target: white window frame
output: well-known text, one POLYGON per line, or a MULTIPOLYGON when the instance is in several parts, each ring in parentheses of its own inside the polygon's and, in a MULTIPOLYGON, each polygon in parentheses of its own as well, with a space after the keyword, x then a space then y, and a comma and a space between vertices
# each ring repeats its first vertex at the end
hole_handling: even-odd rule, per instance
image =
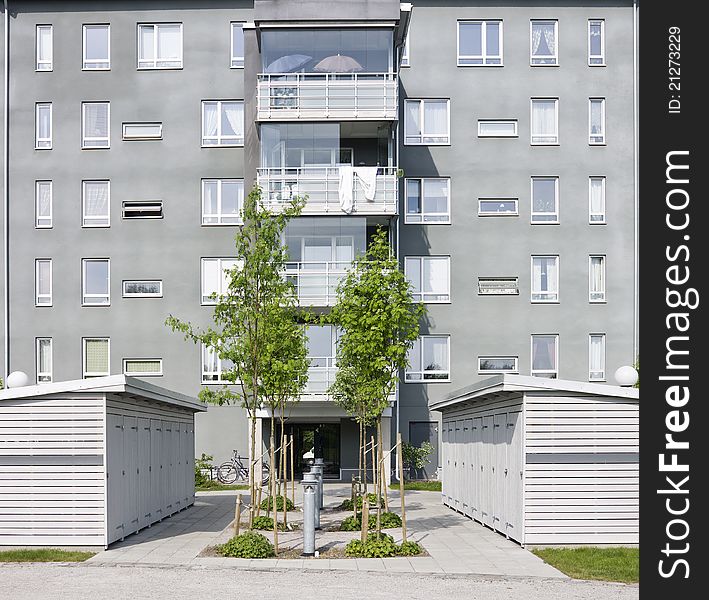
POLYGON ((182 22, 162 22, 160 23, 139 23, 137 29, 137 70, 182 69, 184 65, 184 30, 182 22), (158 49, 159 45, 158 40, 160 26, 174 26, 179 24, 180 32, 180 50, 179 57, 170 57, 170 59, 158 57, 158 49), (141 59, 141 30, 146 27, 153 27, 153 59, 141 59), (179 65, 168 65, 160 66, 161 62, 179 63, 179 65))
POLYGON ((122 280, 122 298, 163 298, 163 281, 159 279, 131 279, 131 280, 122 280), (127 284, 132 284, 135 283, 159 283, 159 292, 155 293, 127 293, 126 288, 127 284))
POLYGON ((590 333, 588 341, 589 371, 589 381, 593 382, 606 381, 606 333, 590 333), (601 364, 602 370, 593 370, 592 359, 592 339, 597 337, 601 339, 601 364), (601 375, 594 378, 594 373, 598 373, 601 375))
POLYGON ((540 333, 538 334, 532 334, 530 338, 530 372, 532 376, 543 376, 552 375, 552 379, 559 379, 559 340, 560 336, 558 334, 544 333, 540 333), (555 338, 554 347, 555 352, 554 357, 554 361, 555 369, 549 370, 534 369, 534 337, 551 337, 555 338))
POLYGON ((53 146, 53 108, 51 102, 37 102, 35 105, 35 150, 51 150, 53 146), (39 120, 40 110, 48 106, 49 114, 49 138, 39 138, 39 120))
POLYGON ((110 70, 111 66, 111 38, 110 23, 88 23, 82 25, 82 70, 89 71, 103 71, 110 70), (107 50, 107 59, 96 59, 88 60, 86 54, 87 45, 86 44, 86 33, 88 28, 98 28, 101 27, 106 28, 108 33, 107 38, 108 45, 107 50), (90 63, 101 63, 101 66, 86 66, 90 63))
POLYGON ((446 383, 451 381, 451 370, 450 366, 451 358, 451 338, 450 334, 429 334, 427 335, 419 335, 415 343, 421 344, 420 354, 422 363, 424 355, 423 346, 423 340, 427 338, 446 338, 448 349, 448 364, 446 369, 435 371, 425 371, 423 364, 415 366, 411 365, 405 369, 404 383, 412 384, 446 383), (434 378, 424 379, 424 373, 443 374, 447 374, 446 378, 434 378), (411 380, 407 377, 411 374, 419 374, 421 378, 411 380))
POLYGON ((456 44, 457 54, 457 66, 462 67, 484 67, 488 66, 495 67, 500 67, 504 65, 504 56, 503 23, 502 19, 462 19, 457 21, 457 40, 456 44), (460 55, 460 24, 474 24, 476 23, 481 24, 481 55, 460 55), (487 27, 488 23, 499 23, 499 55, 487 55, 487 27), (483 62, 479 64, 471 64, 461 63, 462 59, 479 59, 483 62), (499 63, 491 63, 487 61, 493 59, 499 59, 499 63))
MULTIPOLYGON (((204 354, 209 348, 208 346, 202 343, 200 346, 200 360, 201 382, 202 385, 221 385, 225 384, 232 385, 237 382, 226 381, 222 376, 223 373, 222 358, 217 355, 217 370, 213 372, 204 370, 205 363, 204 358, 204 354), (206 379, 206 377, 210 377, 215 375, 217 376, 217 380, 206 379)), ((212 351, 216 353, 216 350, 212 351)))
POLYGON ((401 56, 400 67, 411 67, 410 46, 410 27, 409 29, 403 43, 401 52, 401 56))
POLYGON ((606 66, 605 55, 606 51, 605 44, 605 19, 596 19, 588 19, 587 37, 588 39, 588 66, 593 67, 602 67, 606 66), (594 24, 600 24, 600 31, 601 53, 600 55, 591 55, 591 26, 594 24), (600 62, 592 63, 593 59, 600 59, 600 62))
POLYGON ((35 340, 36 383, 39 385, 53 382, 53 341, 51 337, 37 337, 35 340), (50 370, 48 371, 41 370, 41 357, 40 346, 42 341, 49 341, 50 366, 50 370))
POLYGON ((82 180, 82 228, 103 228, 110 227, 111 200, 110 180, 82 180), (86 183, 106 183, 108 192, 107 205, 107 216, 86 216, 86 183), (106 218, 106 223, 92 223, 92 220, 95 221, 106 218))
POLYGON ((49 307, 53 306, 53 262, 51 258, 37 258, 35 261, 35 307, 49 307), (49 293, 45 294, 40 294, 39 290, 40 286, 40 264, 43 264, 48 262, 49 268, 49 293))
POLYGON ((483 138, 511 138, 518 137, 518 119, 478 119, 478 137, 483 138), (512 123, 514 126, 514 133, 508 134, 487 134, 482 131, 481 126, 488 123, 503 123, 507 124, 512 123))
POLYGON ((101 150, 110 148, 110 128, 111 124, 110 111, 110 102, 106 101, 89 101, 87 102, 82 102, 81 107, 82 139, 81 148, 87 150, 101 150), (107 109, 107 136, 103 137, 86 136, 86 107, 90 105, 106 105, 107 109), (105 142, 105 145, 87 145, 87 141, 105 142))
POLYGON ((82 376, 84 379, 92 377, 110 376, 110 337, 82 337, 82 376), (105 341, 107 344, 107 362, 108 370, 105 372, 88 372, 86 369, 86 345, 87 341, 105 341))
MULTIPOLYGON (((205 291, 204 267, 206 261, 217 261, 221 272, 225 270, 222 266, 223 261, 234 261, 238 264, 236 257, 226 257, 202 257, 200 261, 200 295, 201 305, 206 306, 212 306, 217 304, 217 300, 208 300, 205 291)), ((217 291, 218 294, 223 295, 228 291, 222 288, 224 283, 222 276, 219 280, 219 289, 217 291)))
POLYGON ((485 217, 515 217, 519 216, 519 198, 493 197, 489 197, 487 198, 478 198, 478 216, 485 217), (482 202, 493 202, 491 201, 514 202, 515 207, 514 212, 496 212, 484 211, 482 208, 482 202))
MULTIPOLYGON (((245 56, 235 56, 234 51, 234 46, 233 42, 234 38, 234 30, 237 25, 242 31, 243 36, 243 25, 246 23, 242 21, 232 21, 230 24, 230 68, 235 69, 244 69, 245 56)), ((244 49, 244 55, 245 53, 245 47, 244 49)))
POLYGON ((588 121, 589 145, 596 146, 601 146, 606 145, 607 141, 606 128, 606 97, 590 97, 588 105, 588 121), (592 134, 592 103, 600 101, 601 107, 601 134, 592 134), (593 139, 595 138, 603 138, 599 141, 593 139))
POLYGON ((162 139, 162 122, 122 122, 122 139, 125 141, 156 140, 162 139), (159 132, 157 136, 143 135, 130 135, 126 133, 128 127, 136 127, 137 126, 156 126, 159 128, 159 132))
POLYGON ((493 356, 478 356, 478 374, 515 373, 519 373, 519 356, 507 356, 495 355, 493 356), (513 369, 482 369, 482 362, 485 360, 511 360, 515 363, 513 369))
POLYGON ((589 303, 602 304, 607 302, 607 264, 606 255, 600 254, 589 255, 588 267, 589 275, 589 303), (602 273, 603 289, 597 292, 592 292, 592 269, 593 259, 596 259, 601 258, 601 267, 602 273), (600 296, 595 298, 594 299, 593 294, 597 294, 600 296))
POLYGON ((530 223, 534 225, 552 225, 559 224, 560 220, 559 176, 532 176, 530 179, 530 223), (534 182, 537 180, 554 180, 554 202, 555 208, 554 213, 540 212, 534 210, 534 182), (548 216, 552 215, 556 218, 552 220, 535 220, 535 216, 544 216, 544 215, 548 216))
POLYGON ((237 147, 243 147, 245 140, 245 122, 244 127, 243 136, 240 138, 236 136, 225 136, 221 134, 222 124, 222 107, 223 103, 237 103, 242 105, 242 114, 245 120, 245 104, 244 100, 226 99, 228 100, 201 100, 201 146, 204 148, 213 148, 226 147, 230 148, 237 147), (218 116, 217 123, 217 133, 213 136, 205 136, 204 123, 205 107, 216 103, 218 116), (216 144, 205 144, 205 139, 216 140, 216 144), (235 140, 235 143, 224 143, 231 140, 235 140))
POLYGON ((53 227, 53 180, 35 180, 35 228, 40 229, 48 229, 53 227), (40 216, 39 212, 40 208, 40 195, 39 191, 41 186, 48 183, 49 189, 49 212, 48 216, 40 216), (49 221, 46 223, 40 223, 40 220, 49 221))
POLYGON ((95 258, 82 258, 82 270, 81 274, 82 286, 82 307, 108 307, 111 303, 110 290, 111 292, 111 271, 110 258, 95 258), (88 294, 86 291, 86 265, 90 262, 107 262, 107 294, 88 294), (85 301, 89 298, 105 299, 105 302, 100 302, 88 303, 85 301))
POLYGON ((560 303, 560 256, 551 254, 541 254, 539 255, 532 255, 530 263, 530 301, 535 304, 539 304, 560 303), (547 259, 551 258, 556 260, 556 297, 553 296, 554 292, 539 290, 535 290, 534 285, 534 259, 543 259, 547 259), (544 297, 539 298, 535 298, 535 295, 544 297))
POLYGON ((35 72, 53 72, 53 43, 54 39, 53 32, 53 24, 37 24, 35 30, 36 39, 35 50, 35 72), (50 46, 49 50, 50 58, 47 60, 40 60, 40 30, 44 29, 48 28, 50 32, 50 46), (49 67, 47 68, 42 68, 43 64, 49 67))
POLYGON ((606 224, 606 176, 589 176, 589 224, 594 225, 599 225, 606 224), (592 212, 592 198, 593 180, 601 180, 601 198, 603 209, 603 213, 596 213, 592 212), (594 220, 593 216, 600 216, 601 219, 594 220))
POLYGON ((540 146, 559 145, 560 143, 559 126, 559 97, 532 97, 530 100, 530 144, 533 146, 540 146), (535 101, 554 101, 555 109, 555 127, 554 134, 539 134, 535 135, 533 128, 533 113, 535 101), (535 136, 537 138, 548 138, 548 141, 534 141, 535 136))
POLYGON ((421 134, 419 135, 420 141, 414 142, 408 142, 406 138, 415 136, 409 136, 406 130, 406 119, 404 116, 404 145, 413 146, 446 146, 451 144, 450 127, 450 98, 413 98, 404 100, 404 112, 407 104, 415 102, 419 103, 419 121, 421 124, 421 134), (426 136, 425 123, 424 117, 425 113, 425 104, 427 101, 446 102, 446 132, 445 136, 426 136), (445 137, 447 141, 431 142, 424 142, 425 137, 445 137))
POLYGON ((163 358, 123 358, 122 363, 122 371, 124 375, 135 377, 154 377, 163 376, 163 358), (129 373, 127 370, 127 364, 131 362, 155 362, 159 363, 159 368, 157 371, 145 372, 135 372, 129 373))
POLYGON ((443 225, 451 223, 451 177, 411 177, 405 179, 404 185, 405 205, 405 223, 416 225, 443 225), (447 189, 448 209, 446 213, 427 213, 424 209, 424 203, 426 182, 431 180, 445 180, 447 183, 447 189), (421 197, 420 200, 421 212, 417 216, 421 217, 421 221, 410 220, 408 209, 408 181, 416 180, 420 182, 421 197), (445 216, 446 220, 426 220, 426 216, 445 216))
POLYGON ((202 179, 201 192, 201 224, 206 227, 217 226, 235 226, 243 224, 243 206, 245 190, 243 179, 237 179, 229 178, 225 179, 217 178, 210 178, 208 179, 202 179), (225 182, 227 183, 238 182, 242 183, 242 204, 236 216, 236 221, 227 223, 222 222, 224 215, 222 212, 222 189, 225 182), (217 208, 218 212, 214 214, 207 214, 204 210, 205 188, 206 184, 212 182, 217 182, 217 208), (216 223, 204 222, 209 217, 218 219, 216 223))
POLYGON ((559 66, 559 51, 560 47, 559 38, 559 23, 558 19, 530 19, 529 37, 530 59, 530 66, 537 67, 554 67, 559 66), (534 23, 554 23, 555 50, 555 54, 547 57, 535 57, 533 53, 533 37, 532 33, 534 23), (534 63, 535 58, 546 60, 552 60, 555 62, 545 63, 534 63))
POLYGON ((122 203, 122 219, 126 220, 147 219, 160 219, 164 218, 163 209, 163 200, 124 200, 122 203), (127 216, 126 211, 135 210, 137 206, 143 206, 147 207, 152 206, 160 206, 160 214, 156 216, 151 214, 147 215, 142 214, 137 216, 127 216))
POLYGON ((443 293, 426 293, 422 290, 417 290, 413 289, 412 294, 414 301, 426 304, 446 304, 451 302, 451 259, 450 255, 429 255, 425 256, 404 256, 404 268, 405 276, 410 283, 412 281, 408 275, 412 269, 417 269, 419 280, 423 283, 424 275, 424 266, 427 260, 437 259, 435 260, 445 259, 447 266, 447 274, 446 287, 443 293), (442 296, 445 298, 439 299, 426 299, 426 296, 442 296))

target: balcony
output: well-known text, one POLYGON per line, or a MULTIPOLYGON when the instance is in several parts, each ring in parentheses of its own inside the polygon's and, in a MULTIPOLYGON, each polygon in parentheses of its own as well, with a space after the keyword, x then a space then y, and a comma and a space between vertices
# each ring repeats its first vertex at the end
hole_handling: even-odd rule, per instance
MULTIPOLYGON (((334 400, 328 392, 329 388, 335 381, 337 370, 334 357, 309 357, 311 364, 308 370, 308 374, 309 378, 305 389, 299 398, 304 401, 326 402, 334 400)), ((394 403, 396 399, 396 391, 389 396, 390 405, 394 403)))
POLYGON ((295 196, 308 196, 302 215, 338 215, 347 214, 370 215, 396 215, 398 207, 398 188, 397 169, 392 167, 378 167, 375 184, 368 198, 365 189, 365 183, 357 176, 358 167, 353 168, 354 175, 350 177, 341 177, 341 167, 315 167, 281 168, 258 168, 257 182, 263 193, 263 202, 272 210, 277 210, 286 201, 295 196))
POLYGON ((317 120, 396 120, 398 112, 398 76, 394 73, 300 73, 264 73, 258 75, 257 117, 258 121, 317 120))
POLYGON ((335 304, 337 286, 352 265, 352 261, 336 261, 322 262, 311 261, 307 262, 290 262, 286 264, 286 278, 294 283, 299 306, 331 306, 335 304))

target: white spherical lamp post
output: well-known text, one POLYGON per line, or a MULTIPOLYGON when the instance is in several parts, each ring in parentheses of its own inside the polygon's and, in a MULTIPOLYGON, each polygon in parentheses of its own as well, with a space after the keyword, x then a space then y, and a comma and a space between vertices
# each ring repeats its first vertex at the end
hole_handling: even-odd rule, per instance
POLYGON ((631 366, 626 365, 618 368, 615 372, 614 376, 616 381, 618 385, 626 387, 635 385, 638 380, 639 376, 637 371, 631 366))
POLYGON ((6 383, 7 388, 14 388, 26 386, 29 384, 29 378, 27 374, 21 371, 14 371, 7 376, 6 383))

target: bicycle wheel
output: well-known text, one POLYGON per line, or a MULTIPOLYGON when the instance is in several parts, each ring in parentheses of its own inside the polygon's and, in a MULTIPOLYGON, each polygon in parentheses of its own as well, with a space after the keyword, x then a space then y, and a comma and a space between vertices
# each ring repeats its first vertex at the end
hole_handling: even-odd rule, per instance
POLYGON ((240 482, 248 482, 249 478, 249 474, 248 469, 241 465, 236 468, 236 480, 240 482))
POLYGON ((270 473, 269 467, 266 463, 262 463, 262 485, 264 485, 268 482, 270 473))
POLYGON ((234 483, 237 478, 237 471, 233 464, 229 462, 225 462, 217 468, 217 478, 220 483, 229 485, 234 483))

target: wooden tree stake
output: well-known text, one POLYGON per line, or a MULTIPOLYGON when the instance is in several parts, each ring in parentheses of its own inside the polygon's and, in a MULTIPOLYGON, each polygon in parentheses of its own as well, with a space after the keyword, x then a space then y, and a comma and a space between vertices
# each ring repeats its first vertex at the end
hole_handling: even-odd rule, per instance
POLYGON ((368 531, 369 509, 369 504, 367 496, 365 495, 362 500, 361 527, 361 540, 363 544, 366 540, 368 531))
POLYGON ((235 510, 234 527, 234 535, 235 537, 239 535, 241 515, 242 496, 241 493, 237 494, 235 510))
POLYGON ((295 486, 294 463, 294 434, 290 434, 290 460, 291 472, 292 494, 292 501, 295 506, 295 486))

